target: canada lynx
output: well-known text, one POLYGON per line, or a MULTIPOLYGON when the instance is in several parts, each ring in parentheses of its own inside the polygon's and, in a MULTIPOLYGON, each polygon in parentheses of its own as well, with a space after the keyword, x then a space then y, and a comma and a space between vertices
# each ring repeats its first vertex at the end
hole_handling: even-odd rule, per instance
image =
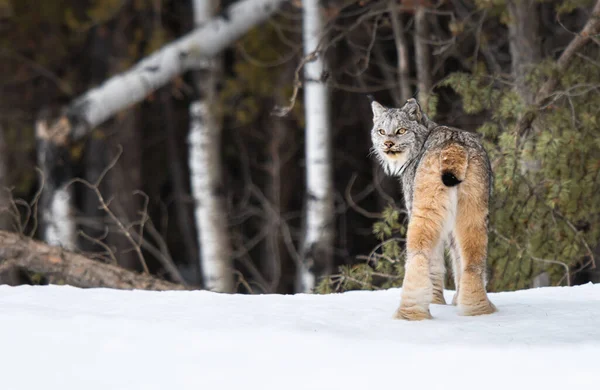
POLYGON ((396 318, 418 320, 431 318, 429 303, 446 304, 443 294, 445 273, 444 256, 444 246, 448 246, 451 254, 456 291, 453 300, 463 315, 479 315, 493 313, 497 308, 489 301, 485 288, 485 269, 488 239, 488 206, 492 179, 491 166, 486 152, 476 135, 457 129, 438 125, 428 119, 415 99, 409 99, 402 108, 387 108, 376 102, 372 101, 373 121, 374 125, 371 134, 374 153, 388 175, 400 177, 409 218, 407 234, 407 255, 400 307, 395 314, 396 318))

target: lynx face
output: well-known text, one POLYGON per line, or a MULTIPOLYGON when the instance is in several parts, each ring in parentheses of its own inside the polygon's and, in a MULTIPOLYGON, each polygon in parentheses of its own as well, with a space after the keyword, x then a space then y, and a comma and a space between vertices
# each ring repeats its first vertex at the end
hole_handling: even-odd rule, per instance
POLYGON ((382 166, 388 175, 397 176, 402 173, 406 163, 413 154, 422 146, 422 142, 427 132, 426 127, 421 124, 422 117, 422 113, 418 104, 415 99, 409 99, 402 108, 387 108, 378 103, 373 101, 372 105, 373 115, 373 127, 371 131, 372 144, 373 144, 372 152, 376 155, 382 166))

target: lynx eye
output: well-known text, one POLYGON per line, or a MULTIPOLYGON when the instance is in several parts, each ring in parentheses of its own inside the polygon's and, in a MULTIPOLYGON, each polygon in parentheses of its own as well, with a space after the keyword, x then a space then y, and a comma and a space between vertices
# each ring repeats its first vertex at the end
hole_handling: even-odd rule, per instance
POLYGON ((402 135, 406 133, 407 129, 405 128, 400 128, 396 130, 396 134, 398 135, 402 135))
POLYGON ((379 129, 378 132, 380 135, 385 135, 385 130, 383 129, 379 129))

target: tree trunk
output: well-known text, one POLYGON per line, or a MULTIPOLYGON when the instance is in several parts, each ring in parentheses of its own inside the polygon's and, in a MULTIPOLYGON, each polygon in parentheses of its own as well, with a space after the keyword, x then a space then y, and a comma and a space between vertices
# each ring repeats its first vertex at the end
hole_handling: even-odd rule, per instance
POLYGON ((401 16, 398 12, 398 0, 390 0, 389 5, 390 14, 396 47, 398 61, 397 59, 398 76, 401 94, 402 104, 412 96, 411 87, 409 79, 409 74, 410 70, 409 67, 408 46, 404 31, 404 24, 401 16))
MULTIPOLYGON (((109 161, 113 160, 117 150, 121 149, 122 153, 119 159, 107 176, 109 191, 111 198, 110 208, 126 228, 143 218, 141 214, 141 197, 134 193, 142 189, 141 173, 142 147, 142 132, 139 122, 140 106, 135 106, 121 112, 106 125, 107 129, 110 134, 107 139, 109 150, 109 161)), ((125 64, 132 59, 131 43, 126 39, 133 11, 125 11, 118 16, 112 34, 112 60, 109 67, 109 72, 114 74, 122 70, 125 64)), ((108 235, 108 240, 111 246, 115 248, 115 255, 120 265, 131 270, 142 270, 142 265, 129 240, 122 232, 117 231, 108 235)))
POLYGON ((176 120, 171 97, 169 91, 165 89, 160 91, 161 101, 164 114, 164 127, 166 134, 168 151, 169 169, 175 202, 175 215, 181 237, 181 241, 185 247, 186 261, 191 267, 195 274, 195 284, 202 285, 202 278, 199 267, 199 251, 194 230, 194 212, 188 200, 190 191, 186 179, 187 173, 183 164, 185 160, 180 152, 185 145, 179 145, 178 139, 179 135, 176 129, 176 120))
MULTIPOLYGON (((288 124, 286 118, 275 117, 271 116, 265 121, 264 125, 268 132, 267 147, 267 163, 265 168, 267 172, 265 195, 270 204, 270 208, 266 211, 264 219, 265 223, 266 237, 260 261, 263 276, 268 283, 267 292, 276 293, 281 282, 282 276, 282 269, 288 258, 282 237, 282 216, 285 212, 289 202, 290 192, 294 186, 293 177, 289 177, 289 170, 285 170, 288 162, 284 159, 289 156, 295 146, 292 138, 294 133, 288 124)), ((279 84, 288 82, 292 76, 287 68, 279 77, 279 84)), ((275 98, 276 104, 282 106, 287 104, 286 97, 281 94, 276 94, 275 98)), ((282 90, 281 85, 276 90, 282 90)))
POLYGON ((72 193, 72 186, 67 186, 73 178, 70 153, 67 145, 68 129, 68 123, 61 121, 52 127, 48 126, 44 113, 36 122, 36 137, 38 162, 43 175, 43 190, 40 202, 40 208, 42 232, 42 237, 48 244, 60 246, 70 250, 75 249, 76 237, 76 225, 72 213, 71 205, 72 193))
MULTIPOLYGON (((539 34, 539 5, 535 2, 515 0, 508 0, 507 4, 510 20, 508 25, 509 35, 509 46, 511 55, 512 73, 515 84, 515 88, 521 99, 526 105, 532 105, 535 100, 535 93, 527 81, 527 76, 541 60, 541 38, 539 34)), ((523 156, 520 161, 521 173, 525 175, 529 173, 538 171, 541 167, 541 161, 530 157, 535 145, 533 138, 524 138, 523 156)))
MULTIPOLYGON (((142 189, 141 174, 141 130, 138 122, 139 108, 131 108, 114 119, 111 124, 111 130, 115 131, 108 139, 108 144, 113 154, 120 146, 123 151, 119 159, 107 177, 111 202, 110 207, 126 228, 133 223, 142 219, 141 197, 134 193, 142 189)), ((115 255, 120 265, 131 270, 142 270, 142 265, 130 242, 123 232, 115 231, 108 236, 108 240, 111 246, 115 248, 115 255)), ((111 156, 109 161, 115 157, 111 156)))
MULTIPOLYGON (((190 107, 191 120, 189 138, 190 152, 189 152, 192 192, 195 202, 195 213, 200 251, 200 260, 204 287, 209 290, 221 292, 233 292, 233 272, 231 242, 229 236, 225 203, 225 193, 222 182, 221 149, 221 126, 214 111, 219 59, 210 57, 205 63, 203 69, 197 71, 194 75, 198 98, 190 107)), ((201 25, 212 16, 215 9, 215 1, 194 0, 194 19, 197 26, 201 25)))
POLYGON ((600 34, 600 0, 595 3, 588 21, 580 32, 575 36, 564 50, 556 62, 556 67, 555 71, 544 83, 536 93, 534 102, 536 109, 519 118, 515 126, 516 134, 524 135, 537 117, 541 107, 554 91, 560 76, 568 69, 577 53, 582 48, 593 39, 596 35, 600 34))
POLYGON ((312 292, 320 277, 330 274, 332 269, 334 230, 334 208, 332 162, 329 96, 328 87, 324 81, 325 62, 324 53, 318 46, 324 35, 324 19, 320 9, 318 0, 305 0, 303 4, 303 36, 305 57, 317 54, 314 59, 306 64, 304 70, 305 81, 304 94, 306 129, 305 153, 306 159, 306 199, 305 236, 301 250, 302 264, 298 266, 297 285, 297 292, 312 292))
POLYGON ((429 26, 425 7, 417 2, 415 6, 415 15, 414 19, 415 25, 415 50, 418 87, 418 99, 420 104, 424 110, 428 110, 429 96, 432 86, 432 79, 430 61, 430 53, 428 44, 429 36, 429 26))
POLYGON ((0 231, 0 275, 6 270, 14 268, 27 270, 29 272, 43 274, 52 284, 65 284, 85 288, 100 288, 158 290, 185 290, 184 286, 168 282, 149 275, 135 273, 114 265, 104 263, 89 259, 81 255, 77 254, 8 232, 0 231))
MULTIPOLYGON (((6 231, 13 230, 13 220, 11 203, 11 195, 9 188, 7 162, 7 155, 8 151, 5 139, 3 127, 0 126, 0 230, 6 231)), ((19 282, 19 277, 17 269, 9 269, 2 272, 0 272, 0 284, 17 285, 19 282)))
POLYGON ((540 62, 541 58, 541 38, 539 34, 539 4, 533 1, 509 0, 507 3, 510 19, 508 26, 509 32, 509 39, 512 67, 512 72, 518 93, 526 104, 533 104, 534 100, 535 94, 531 89, 527 82, 527 76, 534 66, 540 62))
POLYGON ((5 140, 4 130, 2 126, 0 126, 0 230, 12 230, 13 222, 13 218, 11 212, 11 195, 9 189, 8 175, 7 158, 8 149, 5 140))
MULTIPOLYGON (((98 26, 93 29, 89 53, 88 66, 90 70, 90 87, 100 84, 107 76, 109 69, 109 59, 111 55, 111 49, 112 35, 106 26, 98 26)), ((105 131, 101 130, 86 139, 83 158, 84 170, 84 179, 90 183, 96 183, 107 166, 107 143, 104 136, 105 131)), ((106 233, 102 230, 104 226, 103 219, 105 212, 101 210, 99 200, 93 191, 85 190, 82 195, 83 199, 83 218, 96 223, 82 223, 81 230, 89 237, 101 237, 106 233), (97 228, 96 224, 102 228, 97 228)), ((81 235, 78 245, 83 250, 89 252, 97 252, 106 251, 103 247, 81 235)), ((107 187, 107 183, 101 183, 102 190, 107 187)))

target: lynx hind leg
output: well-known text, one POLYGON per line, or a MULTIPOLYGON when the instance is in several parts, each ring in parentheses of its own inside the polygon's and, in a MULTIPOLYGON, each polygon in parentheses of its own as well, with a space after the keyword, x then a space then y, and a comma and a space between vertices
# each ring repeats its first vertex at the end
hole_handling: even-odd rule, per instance
POLYGON ((487 222, 488 214, 488 174, 484 162, 474 157, 470 164, 465 179, 459 187, 458 202, 458 211, 455 234, 460 254, 461 272, 459 282, 457 303, 462 315, 477 315, 490 314, 496 311, 495 307, 489 300, 485 288, 485 274, 488 240, 487 222))
POLYGON ((448 243, 449 241, 449 250, 452 263, 453 276, 455 288, 455 293, 452 301, 452 305, 456 306, 457 304, 459 290, 462 271, 461 259, 460 258, 460 253, 457 242, 455 238, 453 233, 450 233, 448 243))
POLYGON ((446 272, 446 268, 444 262, 444 244, 440 239, 440 242, 432 254, 430 262, 430 273, 433 289, 432 303, 434 304, 447 305, 444 296, 444 283, 446 272))
POLYGON ((457 199, 450 194, 457 189, 446 187, 440 179, 440 171, 439 156, 433 153, 423 159, 416 175, 411 213, 407 234, 407 257, 400 306, 396 313, 396 318, 412 320, 419 320, 431 318, 429 306, 433 299, 433 285, 430 273, 430 262, 436 250, 440 245, 442 234, 449 216, 449 212, 452 208, 451 199, 457 199))

